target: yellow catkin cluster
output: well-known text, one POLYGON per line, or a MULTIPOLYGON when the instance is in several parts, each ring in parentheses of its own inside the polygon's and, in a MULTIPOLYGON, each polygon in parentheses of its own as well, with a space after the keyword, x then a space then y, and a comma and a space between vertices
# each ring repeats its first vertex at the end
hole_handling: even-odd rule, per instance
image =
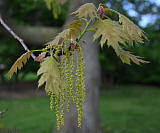
POLYGON ((76 104, 75 96, 74 91, 74 76, 75 78, 74 74, 74 70, 75 66, 74 61, 74 51, 71 56, 71 62, 70 75, 70 93, 74 104, 75 103, 76 104))
POLYGON ((54 57, 58 58, 56 57, 58 57, 58 53, 59 53, 62 46, 62 45, 63 44, 59 45, 54 48, 55 50, 54 57))
POLYGON ((52 112, 54 108, 54 98, 53 91, 49 91, 48 94, 50 97, 50 108, 52 112))
POLYGON ((46 45, 46 47, 41 50, 44 52, 51 48, 50 44, 46 45))
POLYGON ((61 97, 61 111, 60 109, 61 113, 60 111, 60 117, 61 125, 64 125, 64 113, 65 107, 64 109, 65 103, 65 88, 62 88, 62 90, 61 94, 62 92, 61 97))
POLYGON ((58 55, 59 49, 58 45, 55 49, 55 51, 54 56, 57 57, 58 55))
POLYGON ((77 56, 77 63, 76 78, 76 102, 77 100, 76 104, 78 115, 78 127, 81 127, 81 121, 82 121, 84 116, 83 111, 84 107, 83 109, 83 104, 85 100, 85 86, 84 71, 84 65, 85 65, 84 61, 83 52, 81 48, 80 51, 77 56))
POLYGON ((80 51, 80 68, 81 80, 80 78, 81 82, 81 88, 82 94, 81 92, 82 98, 82 102, 85 102, 85 94, 86 96, 85 91, 85 76, 84 72, 85 66, 84 57, 82 49, 80 51))
POLYGON ((55 109, 56 114, 57 126, 58 131, 60 128, 61 123, 60 110, 60 100, 59 102, 60 98, 59 99, 60 95, 60 92, 58 95, 54 95, 53 92, 54 91, 49 91, 48 94, 50 97, 50 108, 53 112, 54 107, 55 109))
POLYGON ((66 76, 66 83, 67 97, 67 110, 69 113, 71 101, 70 85, 70 53, 68 48, 67 47, 65 51, 66 55, 65 58, 66 56, 66 65, 65 70, 66 68, 65 72, 66 76))
MULTIPOLYGON (((64 118, 65 104, 66 106, 66 110, 69 111, 70 109, 70 105, 72 102, 76 105, 78 116, 78 127, 81 127, 81 121, 82 121, 84 116, 83 113, 83 104, 85 100, 85 84, 84 65, 85 65, 84 60, 83 52, 81 48, 80 49, 79 51, 69 51, 69 48, 65 47, 64 52, 65 54, 60 58, 59 69, 61 73, 60 74, 62 82, 61 89, 58 94, 54 95, 53 96, 53 92, 50 91, 49 93, 50 99, 50 106, 51 110, 55 109, 56 113, 57 125, 57 129, 59 130, 61 125, 64 125, 64 118), (53 105, 54 103, 54 107, 53 105)), ((59 48, 57 47, 56 46, 54 56, 56 57, 58 54, 59 48)))
POLYGON ((65 107, 66 95, 66 89, 65 82, 64 84, 65 81, 65 59, 63 56, 61 59, 60 71, 61 73, 61 80, 64 81, 64 83, 63 81, 62 87, 60 95, 60 100, 61 110, 60 115, 61 125, 64 125, 64 112, 65 108, 64 105, 65 107))
POLYGON ((60 94, 56 94, 58 95, 55 95, 55 108, 56 114, 57 124, 57 128, 59 131, 61 123, 60 116, 60 94))
MULTIPOLYGON (((54 103, 54 108, 56 113, 57 125, 57 130, 59 130, 61 125, 64 125, 64 113, 66 97, 66 91, 65 78, 67 74, 66 71, 65 67, 66 68, 69 66, 66 66, 66 62, 68 64, 67 61, 70 61, 68 60, 66 61, 66 57, 65 56, 61 58, 61 63, 60 61, 59 67, 61 79, 63 81, 61 85, 61 90, 59 90, 59 93, 55 95, 54 96, 52 91, 49 91, 48 95, 50 96, 50 109, 53 110, 53 105, 54 103)), ((58 58, 57 57, 59 52, 59 48, 62 46, 60 45, 56 47, 55 46, 55 50, 54 57, 58 58)), ((66 56, 69 57, 69 55, 66 56)), ((69 79, 68 80, 69 82, 69 79)))

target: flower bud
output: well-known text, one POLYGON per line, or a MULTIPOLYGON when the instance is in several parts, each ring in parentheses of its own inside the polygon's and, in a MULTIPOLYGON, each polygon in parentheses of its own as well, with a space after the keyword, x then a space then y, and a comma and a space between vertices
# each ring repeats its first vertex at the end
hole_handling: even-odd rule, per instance
POLYGON ((100 18, 104 18, 105 11, 103 7, 101 5, 100 10, 100 18))

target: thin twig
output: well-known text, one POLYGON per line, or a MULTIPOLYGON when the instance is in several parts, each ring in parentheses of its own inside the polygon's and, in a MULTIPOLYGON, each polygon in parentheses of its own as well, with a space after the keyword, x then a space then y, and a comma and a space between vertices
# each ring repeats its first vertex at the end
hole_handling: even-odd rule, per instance
MULTIPOLYGON (((11 29, 3 20, 0 14, 0 22, 5 29, 17 40, 18 40, 25 50, 25 51, 29 52, 30 51, 26 45, 25 44, 23 40, 24 39, 21 39, 15 32, 14 33, 12 29, 11 31, 11 29)), ((34 60, 36 60, 36 56, 33 54, 31 55, 34 60)))

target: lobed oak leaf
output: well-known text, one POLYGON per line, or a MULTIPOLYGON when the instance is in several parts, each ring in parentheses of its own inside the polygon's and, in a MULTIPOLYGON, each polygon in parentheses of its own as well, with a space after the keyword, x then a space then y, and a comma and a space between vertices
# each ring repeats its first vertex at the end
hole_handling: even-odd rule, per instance
POLYGON ((144 39, 147 39, 146 35, 145 35, 143 30, 141 29, 126 17, 124 15, 120 14, 119 15, 119 21, 122 25, 123 30, 127 32, 129 35, 131 40, 130 41, 130 42, 133 46, 134 41, 136 43, 144 43, 144 39))
POLYGON ((73 35, 74 36, 77 37, 81 31, 81 29, 83 25, 83 24, 82 20, 77 20, 75 21, 74 21, 69 25, 70 33, 71 38, 70 36, 71 39, 73 35))
POLYGON ((141 58, 143 57, 136 56, 132 54, 131 53, 131 52, 123 50, 123 49, 119 47, 119 49, 115 50, 118 56, 119 56, 123 63, 129 64, 130 66, 131 62, 131 61, 136 64, 139 65, 142 63, 150 63, 147 61, 145 61, 141 58))
POLYGON ((19 58, 17 60, 12 66, 10 70, 9 71, 9 75, 11 78, 13 74, 17 72, 17 69, 21 70, 21 68, 22 68, 24 64, 26 64, 27 61, 30 57, 33 52, 32 51, 28 51, 30 52, 27 52, 24 54, 19 58))
POLYGON ((108 47, 109 46, 113 46, 111 47, 115 48, 119 46, 119 43, 124 44, 129 41, 130 38, 129 38, 128 34, 124 31, 122 29, 121 24, 120 26, 117 22, 107 19, 103 20, 98 20, 92 28, 96 30, 95 34, 93 35, 94 39, 95 40, 99 38, 101 36, 102 36, 100 42, 102 48, 107 40, 108 47))
POLYGON ((148 63, 148 62, 143 60, 139 57, 132 54, 128 51, 123 50, 120 45, 121 44, 125 44, 131 41, 130 35, 124 30, 123 31, 122 24, 121 26, 118 22, 107 19, 105 20, 101 20, 97 21, 93 27, 91 28, 96 30, 95 34, 93 35, 94 39, 94 40, 99 38, 101 35, 101 38, 100 43, 102 48, 107 40, 107 46, 112 46, 118 56, 119 56, 123 63, 130 64, 131 61, 139 65, 141 63, 148 63))
POLYGON ((38 82, 38 87, 42 86, 45 82, 45 90, 48 94, 49 91, 51 91, 55 94, 58 94, 59 90, 60 92, 60 87, 62 84, 62 82, 60 76, 60 72, 58 67, 58 63, 56 61, 53 57, 49 57, 45 59, 41 64, 39 69, 37 73, 37 75, 41 75, 41 76, 38 82))
POLYGON ((74 37, 72 36, 77 37, 81 31, 81 26, 82 28, 83 24, 82 20, 75 20, 77 21, 73 21, 69 26, 69 28, 63 31, 56 36, 55 39, 50 42, 46 43, 49 44, 52 46, 58 45, 58 44, 62 42, 60 41, 64 42, 68 40, 72 40, 70 39, 74 37))
MULTIPOLYGON (((105 14, 111 16, 109 15, 113 15, 114 14, 114 10, 110 9, 108 6, 102 5, 105 11, 105 14)), ((116 13, 117 15, 117 12, 116 13)))
POLYGON ((76 11, 71 14, 78 14, 76 15, 80 18, 84 18, 82 17, 87 18, 88 18, 89 15, 90 18, 94 18, 94 16, 96 13, 96 8, 93 3, 87 3, 81 6, 80 7, 77 11, 76 11))
POLYGON ((143 30, 141 29, 129 19, 127 17, 116 11, 107 7, 103 6, 105 10, 105 14, 111 18, 112 20, 116 19, 114 20, 117 21, 122 25, 122 29, 128 34, 129 37, 130 35, 130 39, 128 43, 132 45, 135 43, 135 44, 140 43, 144 43, 144 39, 148 40, 148 39, 145 34, 143 30))
POLYGON ((117 16, 118 18, 117 22, 118 21, 122 26, 122 28, 126 33, 127 31, 127 33, 130 37, 130 39, 128 43, 130 43, 132 46, 135 42, 136 44, 139 43, 144 43, 144 39, 148 40, 148 39, 145 34, 143 30, 139 28, 136 24, 133 23, 135 22, 133 22, 125 16, 114 10, 109 8, 105 8, 105 13, 106 11, 107 15, 112 15, 112 17, 115 13, 116 15, 114 16, 119 15, 117 16))
POLYGON ((46 43, 49 44, 52 46, 54 46, 60 43, 61 39, 63 41, 70 39, 70 29, 67 29, 63 31, 56 36, 55 39, 50 42, 46 43))

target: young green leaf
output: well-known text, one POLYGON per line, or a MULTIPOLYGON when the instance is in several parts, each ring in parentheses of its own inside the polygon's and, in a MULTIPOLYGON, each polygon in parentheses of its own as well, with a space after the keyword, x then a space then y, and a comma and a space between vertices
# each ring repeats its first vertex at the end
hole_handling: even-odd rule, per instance
POLYGON ((143 30, 141 29, 126 17, 124 15, 120 14, 119 15, 119 21, 122 25, 124 31, 125 31, 129 34, 131 41, 130 39, 132 45, 134 42, 137 43, 144 43, 144 39, 148 39, 147 38, 145 35, 143 30))
POLYGON ((56 61, 53 57, 49 57, 45 59, 41 64, 39 69, 37 73, 37 75, 41 75, 41 76, 38 82, 38 87, 42 86, 45 82, 46 83, 45 86, 45 90, 48 94, 49 91, 51 91, 55 94, 59 94, 58 93, 60 89, 61 84, 62 86, 62 82, 60 77, 60 73, 57 62, 56 61))
POLYGON ((119 43, 124 44, 131 42, 132 42, 131 36, 124 30, 123 30, 122 26, 118 23, 114 21, 107 19, 105 20, 101 20, 97 21, 93 28, 94 29, 96 29, 96 32, 93 37, 94 37, 94 40, 100 38, 98 37, 102 36, 100 41, 101 45, 102 48, 107 40, 107 42, 108 46, 112 46, 116 53, 121 59, 123 63, 130 64, 130 61, 132 61, 137 64, 144 63, 148 63, 148 62, 141 59, 140 57, 133 55, 128 51, 126 51, 121 48, 119 43))
POLYGON ((24 64, 26 64, 27 61, 30 57, 33 52, 32 51, 28 51, 30 52, 27 52, 24 54, 19 58, 17 60, 12 66, 10 70, 9 71, 9 75, 11 78, 14 72, 16 73, 18 68, 20 71, 21 69, 22 68, 24 64))
POLYGON ((133 64, 134 63, 138 65, 140 65, 140 63, 150 63, 147 61, 142 60, 142 58, 138 56, 136 56, 132 54, 131 53, 131 52, 123 50, 123 49, 119 47, 119 49, 115 49, 115 51, 122 61, 122 62, 130 65, 132 60, 133 64))
POLYGON ((55 39, 50 42, 46 43, 49 44, 52 46, 56 46, 55 45, 59 44, 59 43, 61 40, 66 41, 64 40, 70 39, 70 29, 67 29, 63 31, 56 36, 55 39))
POLYGON ((78 14, 76 15, 80 18, 84 18, 82 17, 87 18, 88 18, 89 15, 90 18, 94 18, 94 15, 96 15, 96 8, 93 3, 87 3, 81 6, 80 7, 77 11, 76 11, 71 14, 78 14))
POLYGON ((133 43, 144 43, 144 39, 148 40, 147 39, 146 35, 145 35, 143 30, 139 28, 136 24, 133 23, 135 22, 133 22, 125 16, 114 10, 107 7, 106 9, 105 7, 105 13, 108 15, 112 15, 117 14, 119 19, 118 20, 120 24, 121 24, 124 31, 127 32, 127 33, 130 37, 130 42, 127 43, 131 43, 129 44, 133 45, 133 43))
POLYGON ((130 38, 129 38, 128 34, 124 31, 122 29, 121 24, 120 26, 117 22, 107 19, 105 20, 98 20, 92 28, 96 30, 95 34, 93 35, 94 39, 95 40, 99 38, 101 36, 102 36, 100 42, 102 48, 107 40, 108 47, 109 46, 113 46, 111 47, 115 48, 119 46, 119 43, 124 44, 129 41, 130 38))
POLYGON ((55 38, 55 39, 50 42, 46 43, 49 44, 52 46, 54 46, 60 43, 60 41, 66 42, 65 41, 71 40, 71 38, 76 37, 77 37, 81 31, 81 27, 83 26, 83 22, 80 20, 75 20, 77 21, 73 21, 69 26, 69 28, 58 34, 55 38))
POLYGON ((78 37, 78 36, 81 31, 81 27, 82 29, 83 24, 82 20, 75 20, 77 21, 73 21, 69 26, 70 31, 70 35, 73 36, 78 37))

